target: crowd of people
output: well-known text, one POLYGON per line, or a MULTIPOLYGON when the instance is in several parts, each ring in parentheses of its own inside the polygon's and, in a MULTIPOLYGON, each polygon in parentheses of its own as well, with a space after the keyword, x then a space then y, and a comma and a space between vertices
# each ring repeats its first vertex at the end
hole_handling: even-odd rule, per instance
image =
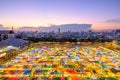
POLYGON ((17 56, 13 59, 1 65, 0 66, 0 75, 1 79, 10 80, 106 80, 115 80, 120 79, 120 54, 116 52, 110 50, 100 46, 86 46, 78 45, 70 43, 61 44, 59 43, 44 43, 40 42, 42 43, 35 43, 30 45, 29 48, 22 53, 17 56))

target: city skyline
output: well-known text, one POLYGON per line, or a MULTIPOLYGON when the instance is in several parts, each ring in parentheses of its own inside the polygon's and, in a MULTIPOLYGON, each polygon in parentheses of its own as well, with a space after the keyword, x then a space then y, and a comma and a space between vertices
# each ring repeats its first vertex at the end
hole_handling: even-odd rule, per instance
POLYGON ((4 25, 1 27, 7 27, 11 28, 11 26, 14 26, 14 28, 20 28, 26 26, 35 28, 39 26, 43 27, 46 26, 52 25, 71 24, 75 23, 78 24, 84 24, 89 23, 87 24, 92 24, 92 29, 97 30, 112 29, 116 29, 120 28, 120 15, 119 17, 120 11, 119 9, 120 5, 119 6, 120 1, 118 0, 79 0, 50 0, 18 0, 0 0, 0 6, 1 4, 0 11, 0 24, 4 25))

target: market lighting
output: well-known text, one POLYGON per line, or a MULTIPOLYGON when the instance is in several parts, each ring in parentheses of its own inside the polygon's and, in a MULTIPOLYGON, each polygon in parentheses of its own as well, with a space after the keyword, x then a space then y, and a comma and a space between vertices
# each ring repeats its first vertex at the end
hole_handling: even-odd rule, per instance
MULTIPOLYGON (((117 74, 116 74, 110 70, 110 68, 114 68, 116 69, 120 66, 118 66, 120 63, 119 59, 116 59, 120 56, 116 56, 116 54, 113 50, 111 54, 110 52, 112 51, 108 49, 101 46, 96 48, 95 46, 94 48, 90 46, 86 47, 78 46, 77 47, 72 45, 69 43, 62 45, 58 43, 51 44, 47 42, 48 43, 33 44, 26 50, 13 59, 8 62, 5 63, 4 67, 0 67, 0 68, 6 72, 5 76, 10 77, 13 75, 18 75, 18 77, 37 77, 44 78, 42 77, 57 78, 55 77, 62 79, 66 77, 69 78, 78 80, 76 79, 80 78, 85 80, 86 79, 97 79, 101 77, 105 77, 106 78, 110 76, 117 78, 119 77, 117 72, 117 74), (13 74, 11 72, 9 72, 14 70, 17 73, 13 74), (19 70, 23 70, 19 73, 16 71, 21 71, 19 70)), ((14 48, 11 46, 7 47, 10 48, 14 48)))
POLYGON ((0 53, 0 58, 6 55, 6 53, 2 53, 1 55, 0 53))

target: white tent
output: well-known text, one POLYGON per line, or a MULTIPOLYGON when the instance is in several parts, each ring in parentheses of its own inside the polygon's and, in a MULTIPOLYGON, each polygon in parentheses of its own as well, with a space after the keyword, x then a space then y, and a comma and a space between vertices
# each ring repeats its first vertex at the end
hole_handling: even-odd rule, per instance
POLYGON ((21 39, 19 39, 11 38, 6 40, 0 41, 0 44, 7 46, 8 46, 11 47, 9 46, 17 47, 21 47, 19 46, 23 45, 28 42, 28 41, 21 39))

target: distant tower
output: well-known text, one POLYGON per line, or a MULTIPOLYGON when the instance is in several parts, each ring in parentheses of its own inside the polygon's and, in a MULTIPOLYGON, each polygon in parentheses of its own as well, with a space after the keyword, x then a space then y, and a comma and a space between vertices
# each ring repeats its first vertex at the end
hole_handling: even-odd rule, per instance
POLYGON ((13 25, 12 27, 12 31, 14 31, 13 25))
POLYGON ((58 33, 60 33, 60 28, 58 28, 58 33))
POLYGON ((11 38, 15 38, 15 36, 13 26, 11 31, 10 29, 10 31, 8 35, 9 40, 11 38))

